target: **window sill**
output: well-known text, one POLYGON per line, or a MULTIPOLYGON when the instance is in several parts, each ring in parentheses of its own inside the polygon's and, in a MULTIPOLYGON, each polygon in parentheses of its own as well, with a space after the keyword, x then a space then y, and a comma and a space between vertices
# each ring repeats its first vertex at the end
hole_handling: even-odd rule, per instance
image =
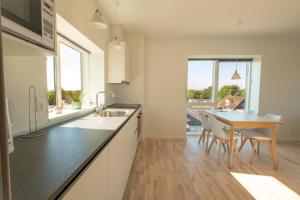
POLYGON ((54 112, 48 113, 48 120, 51 122, 57 122, 62 121, 66 119, 68 119, 79 116, 86 113, 93 111, 96 108, 92 107, 88 107, 90 108, 83 108, 79 110, 75 110, 70 108, 71 109, 64 109, 61 114, 57 114, 54 112))

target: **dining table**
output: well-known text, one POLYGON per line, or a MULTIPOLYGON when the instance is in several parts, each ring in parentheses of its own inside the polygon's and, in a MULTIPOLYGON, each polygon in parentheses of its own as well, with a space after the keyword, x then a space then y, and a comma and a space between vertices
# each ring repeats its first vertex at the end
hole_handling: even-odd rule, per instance
POLYGON ((228 162, 227 165, 230 170, 233 166, 233 156, 234 142, 235 131, 239 129, 252 128, 265 128, 270 129, 272 133, 271 137, 272 137, 271 145, 272 157, 273 169, 277 169, 278 165, 277 158, 277 154, 276 147, 277 149, 276 133, 277 127, 278 125, 283 123, 283 121, 281 120, 275 120, 271 118, 266 117, 247 112, 231 111, 207 110, 205 110, 206 114, 208 115, 212 115, 216 117, 216 119, 230 126, 231 126, 230 133, 230 138, 228 162))

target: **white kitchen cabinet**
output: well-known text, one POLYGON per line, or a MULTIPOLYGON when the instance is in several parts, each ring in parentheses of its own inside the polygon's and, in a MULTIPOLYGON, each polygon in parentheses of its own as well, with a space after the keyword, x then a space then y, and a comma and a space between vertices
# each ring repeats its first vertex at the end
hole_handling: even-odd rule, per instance
POLYGON ((108 147, 105 148, 94 160, 81 176, 79 176, 77 180, 71 185, 69 190, 63 195, 62 200, 81 200, 85 199, 92 200, 109 200, 108 194, 109 172, 109 168, 108 161, 109 163, 108 151, 108 147))
POLYGON ((108 46, 108 80, 107 78, 108 83, 125 83, 123 82, 129 83, 130 81, 129 77, 130 73, 128 45, 124 42, 120 42, 122 48, 119 49, 114 46, 114 42, 110 42, 108 46))
POLYGON ((136 112, 132 117, 123 127, 111 142, 109 145, 109 175, 110 179, 109 184, 109 194, 110 200, 122 200, 122 199, 127 182, 130 173, 131 167, 135 154, 138 142, 137 133, 136 134, 137 124, 137 117, 139 112, 136 112))
POLYGON ((64 200, 81 200, 85 199, 92 200, 122 200, 124 192, 135 155, 138 143, 138 136, 137 132, 139 109, 124 125, 105 148, 94 160, 87 168, 61 197, 64 200))

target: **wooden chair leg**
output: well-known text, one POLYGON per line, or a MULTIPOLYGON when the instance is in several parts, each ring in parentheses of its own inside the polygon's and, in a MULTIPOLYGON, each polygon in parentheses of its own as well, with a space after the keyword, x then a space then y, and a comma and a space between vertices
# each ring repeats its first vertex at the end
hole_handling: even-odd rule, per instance
POLYGON ((205 143, 205 140, 207 136, 207 131, 208 130, 204 129, 203 135, 203 139, 202 137, 203 141, 201 142, 205 143))
POLYGON ((241 145, 244 139, 244 135, 241 135, 240 140, 241 145))
POLYGON ((226 145, 227 147, 227 151, 229 151, 229 142, 227 140, 226 145))
POLYGON ((257 145, 257 152, 256 152, 258 156, 260 152, 260 142, 258 140, 257 145))
POLYGON ((238 150, 241 151, 241 150, 244 146, 247 140, 248 139, 250 139, 244 136, 242 142, 241 140, 241 144, 238 150))
POLYGON ((216 140, 216 137, 214 135, 213 138, 211 142, 207 151, 207 153, 209 153, 212 147, 216 140))
POLYGON ((225 153, 226 153, 226 147, 224 143, 222 143, 222 146, 225 153))
POLYGON ((257 144, 256 146, 256 140, 252 140, 250 138, 250 141, 252 141, 253 146, 252 147, 252 154, 250 159, 250 163, 251 165, 253 161, 256 156, 256 148, 257 144))
POLYGON ((203 138, 205 133, 205 129, 203 129, 199 139, 198 144, 200 144, 200 143, 203 138))
POLYGON ((205 146, 206 152, 208 150, 208 146, 210 137, 210 133, 212 132, 208 131, 207 130, 207 134, 206 138, 207 136, 206 143, 206 148, 205 146))
POLYGON ((218 156, 217 160, 218 164, 220 164, 221 156, 221 152, 223 141, 221 140, 219 140, 218 151, 218 156))
POLYGON ((252 148, 253 146, 253 142, 250 138, 249 140, 250 141, 252 148))

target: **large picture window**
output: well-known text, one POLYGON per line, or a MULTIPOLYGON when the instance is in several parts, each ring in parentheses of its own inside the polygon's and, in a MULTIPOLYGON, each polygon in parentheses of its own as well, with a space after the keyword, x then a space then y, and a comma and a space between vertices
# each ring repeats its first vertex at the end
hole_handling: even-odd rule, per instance
POLYGON ((201 123, 199 119, 199 110, 211 109, 214 108, 225 112, 228 111, 238 111, 243 112, 248 110, 247 106, 249 101, 248 94, 251 63, 252 63, 251 59, 231 59, 188 59, 188 71, 187 96, 188 105, 187 110, 187 132, 190 134, 198 133, 201 129, 201 123), (239 79, 231 79, 236 70, 240 77, 239 79))

